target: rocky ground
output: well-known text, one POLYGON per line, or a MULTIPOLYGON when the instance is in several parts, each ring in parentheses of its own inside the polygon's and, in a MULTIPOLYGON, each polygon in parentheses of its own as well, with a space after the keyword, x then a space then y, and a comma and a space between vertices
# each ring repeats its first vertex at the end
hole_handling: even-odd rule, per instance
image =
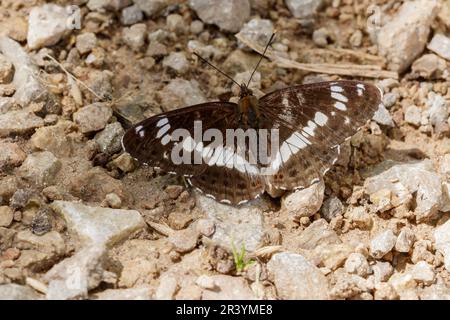
POLYGON ((450 299, 450 112, 450 3, 444 0, 378 1, 230 0, 125 0, 23 1, 3 0, 0 9, 0 298, 31 299, 450 299), (258 95, 292 84, 343 78, 375 82, 384 92, 383 105, 374 120, 342 146, 341 159, 321 182, 307 189, 282 195, 280 199, 263 198, 239 208, 222 205, 194 193, 180 179, 138 164, 121 150, 120 139, 128 125, 163 111, 210 100, 228 99, 238 92, 226 79, 200 62, 192 53, 197 51, 237 79, 247 79, 259 56, 255 53, 277 29, 277 36, 251 85, 258 95), (233 252, 240 254, 245 246, 245 256, 233 259, 233 252))

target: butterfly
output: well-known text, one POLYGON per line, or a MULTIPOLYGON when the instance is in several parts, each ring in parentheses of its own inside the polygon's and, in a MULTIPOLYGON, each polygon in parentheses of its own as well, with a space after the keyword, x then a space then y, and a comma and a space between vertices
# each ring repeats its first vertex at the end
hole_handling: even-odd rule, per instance
POLYGON ((232 205, 240 205, 265 193, 275 196, 284 190, 294 190, 306 188, 320 180, 337 160, 340 152, 340 144, 353 135, 374 115, 381 103, 381 91, 374 85, 358 81, 332 81, 293 86, 271 92, 258 99, 247 84, 240 84, 239 103, 223 102, 208 102, 166 112, 146 119, 127 130, 122 139, 123 149, 140 162, 173 174, 184 176, 189 184, 198 191, 220 202, 232 205))

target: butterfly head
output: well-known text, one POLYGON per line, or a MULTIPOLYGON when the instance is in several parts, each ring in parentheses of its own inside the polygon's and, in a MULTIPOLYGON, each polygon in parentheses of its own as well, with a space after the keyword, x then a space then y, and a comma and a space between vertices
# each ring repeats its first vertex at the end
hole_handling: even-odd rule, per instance
POLYGON ((242 83, 240 86, 240 93, 239 95, 241 99, 249 96, 253 96, 253 91, 250 89, 248 87, 245 83, 242 83))

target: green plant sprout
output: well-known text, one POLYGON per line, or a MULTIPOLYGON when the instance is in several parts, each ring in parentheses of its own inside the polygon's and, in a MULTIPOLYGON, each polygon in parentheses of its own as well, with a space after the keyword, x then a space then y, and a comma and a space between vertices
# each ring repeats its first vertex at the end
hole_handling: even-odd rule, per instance
POLYGON ((246 252, 244 243, 242 243, 241 251, 238 255, 238 253, 233 241, 231 241, 232 251, 233 256, 236 270, 239 272, 241 272, 254 263, 255 263, 255 260, 245 260, 245 254, 246 252))

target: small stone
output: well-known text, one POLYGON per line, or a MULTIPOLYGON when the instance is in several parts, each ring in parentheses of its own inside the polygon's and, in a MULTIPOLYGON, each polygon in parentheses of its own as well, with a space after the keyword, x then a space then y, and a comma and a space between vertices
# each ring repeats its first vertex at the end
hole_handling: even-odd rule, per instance
POLYGON ((12 81, 14 73, 13 65, 12 64, 5 56, 0 53, 0 84, 9 83, 12 81))
POLYGON ((32 289, 26 286, 15 284, 3 284, 1 285, 0 286, 0 300, 36 300, 40 299, 40 296, 32 289))
POLYGON ((31 229, 34 234, 39 236, 42 235, 46 234, 47 232, 51 231, 52 227, 52 216, 53 212, 47 207, 45 206, 39 209, 39 210, 33 218, 32 222, 31 223, 31 229))
POLYGON ((56 175, 61 168, 61 161, 57 158, 50 152, 46 151, 41 152, 36 152, 29 155, 25 160, 22 165, 19 169, 20 174, 26 179, 34 183, 41 185, 47 185, 52 183, 55 179, 56 175))
POLYGON ((87 4, 87 7, 92 11, 94 11, 115 10, 116 11, 121 9, 132 4, 132 0, 89 0, 87 4))
POLYGON ((367 276, 371 271, 371 269, 367 260, 365 256, 360 253, 351 253, 348 257, 345 263, 344 267, 347 273, 354 274, 364 277, 367 276))
POLYGON ((202 300, 251 300, 255 299, 255 296, 244 278, 240 277, 235 277, 224 275, 215 275, 209 277, 212 282, 216 285, 213 289, 207 289, 203 290, 202 296, 202 300))
POLYGON ((118 152, 122 149, 121 142, 122 137, 125 132, 120 123, 115 121, 114 123, 108 124, 103 131, 97 133, 94 139, 98 146, 101 152, 106 154, 111 155, 118 152))
POLYGON ((121 16, 121 20, 124 25, 132 25, 137 23, 143 20, 143 13, 137 4, 130 6, 123 9, 122 12, 121 16))
POLYGON ((400 8, 394 17, 379 30, 377 40, 379 53, 387 58, 389 69, 400 73, 406 70, 410 65, 423 51, 427 42, 430 31, 430 25, 435 18, 438 12, 438 1, 432 0, 417 0, 405 2, 400 8))
POLYGON ((344 209, 342 202, 336 197, 329 197, 324 201, 322 206, 321 209, 321 214, 324 219, 328 222, 329 222, 335 217, 342 214, 344 209))
POLYGON ((315 16, 322 5, 322 0, 284 0, 289 10, 295 18, 304 19, 310 19, 315 16))
POLYGON ((11 247, 13 242, 14 236, 15 238, 16 231, 13 230, 8 228, 2 227, 0 227, 0 250, 6 250, 6 249, 11 247))
POLYGON ((408 107, 407 108, 404 115, 405 121, 408 123, 418 127, 421 123, 421 119, 422 115, 421 113, 421 109, 414 105, 408 107))
POLYGON ((412 249, 415 239, 415 235, 413 231, 409 228, 408 227, 404 227, 400 232, 397 238, 397 240, 395 246, 395 250, 398 252, 407 253, 412 249))
POLYGON ((370 254, 376 259, 380 259, 386 254, 392 250, 395 245, 397 239, 392 230, 387 230, 379 234, 371 240, 370 247, 370 254))
POLYGON ((344 216, 356 227, 362 229, 367 229, 371 227, 373 223, 372 217, 370 215, 367 211, 363 206, 359 206, 357 207, 348 207, 348 208, 344 216))
POLYGON ((410 272, 411 276, 412 275, 413 279, 420 283, 422 283, 426 285, 430 285, 434 282, 435 278, 435 271, 434 271, 432 266, 426 262, 425 261, 421 261, 416 264, 415 264, 410 272))
POLYGON ((13 220, 14 214, 14 212, 10 207, 6 206, 0 206, 0 227, 9 227, 11 224, 13 220))
POLYGON ((328 44, 329 31, 325 28, 321 28, 319 29, 314 31, 312 37, 314 44, 319 47, 326 47, 328 44))
POLYGON ((258 44, 262 46, 266 46, 270 38, 273 33, 274 29, 272 21, 267 19, 253 18, 241 28, 239 34, 249 40, 258 44))
POLYGON ((63 238, 60 233, 55 231, 51 231, 43 235, 38 236, 34 234, 29 230, 17 232, 16 239, 16 244, 18 249, 24 250, 33 249, 37 250, 41 252, 47 253, 54 257, 59 257, 65 254, 66 246, 63 238))
POLYGON ((322 204, 324 196, 324 191, 325 187, 323 181, 319 181, 321 182, 316 183, 305 189, 298 190, 282 198, 282 210, 286 211, 292 219, 296 220, 302 217, 309 217, 313 215, 318 212, 322 204))
POLYGON ((166 23, 168 30, 174 32, 179 35, 184 33, 186 31, 186 27, 184 22, 184 18, 181 15, 177 14, 169 14, 166 19, 166 23))
POLYGON ((215 225, 213 221, 209 219, 200 219, 196 221, 196 228, 202 236, 203 235, 207 237, 211 237, 214 234, 215 230, 215 225))
POLYGON ((283 299, 328 299, 328 281, 319 269, 309 262, 301 255, 287 252, 274 254, 267 265, 268 271, 273 277, 275 286, 276 286, 279 297, 283 299))
POLYGON ((202 21, 198 20, 193 20, 190 26, 190 32, 195 35, 196 35, 202 32, 204 28, 204 25, 202 21))
POLYGON ((435 34, 430 42, 427 47, 430 50, 434 52, 443 58, 450 61, 450 38, 440 33, 436 33, 438 34, 435 34))
POLYGON ((104 49, 100 47, 96 47, 92 49, 92 50, 88 55, 85 60, 86 64, 99 68, 103 65, 105 60, 106 54, 104 49))
POLYGON ((379 124, 391 127, 395 127, 392 117, 389 112, 383 104, 380 104, 378 109, 375 113, 372 119, 373 120, 379 124))
POLYGON ((152 57, 158 57, 167 55, 167 47, 163 44, 157 41, 151 41, 149 45, 146 52, 146 55, 152 57))
POLYGON ((366 292, 373 290, 373 284, 369 281, 357 275, 344 273, 338 273, 336 277, 336 283, 330 292, 330 296, 335 299, 347 299, 359 297, 363 298, 366 292))
POLYGON ((37 116, 33 113, 27 110, 19 110, 17 111, 10 111, 4 114, 0 114, 0 137, 7 136, 13 134, 24 134, 44 125, 43 119, 37 116))
POLYGON ((110 208, 117 209, 121 208, 122 204, 122 200, 121 199, 117 194, 114 193, 110 193, 106 195, 105 200, 107 204, 110 208))
POLYGON ((182 74, 186 73, 189 69, 189 63, 184 53, 182 52, 171 52, 163 61, 163 66, 166 67, 170 68, 177 72, 178 74, 182 74))
POLYGON ((1 256, 1 259, 6 260, 15 260, 20 257, 21 252, 19 249, 15 248, 9 248, 5 250, 1 256))
POLYGON ((437 79, 442 78, 445 71, 447 67, 445 60, 441 58, 434 54, 425 54, 414 62, 411 67, 414 74, 415 74, 426 79, 437 79))
POLYGON ((354 248, 344 243, 339 244, 328 244, 319 246, 314 249, 313 253, 315 257, 317 257, 320 266, 327 268, 329 270, 333 271, 343 266, 345 261, 352 252, 354 248))
POLYGON ((45 4, 40 7, 33 7, 30 12, 28 22, 28 28, 27 43, 29 48, 33 50, 42 47, 54 45, 65 35, 70 31, 70 24, 67 22, 70 21, 70 13, 63 7, 53 4, 45 4))
POLYGON ((132 172, 136 167, 136 162, 128 153, 124 153, 112 161, 112 164, 119 169, 124 172, 132 172))
POLYGON ((390 108, 396 104, 399 98, 399 94, 397 93, 386 93, 383 97, 382 101, 384 106, 389 109, 390 108))
POLYGON ((449 113, 449 106, 445 98, 438 94, 430 93, 427 100, 428 114, 430 122, 434 127, 438 127, 444 125, 448 121, 449 113))
POLYGON ((372 193, 370 196, 370 201, 375 205, 378 212, 384 212, 392 208, 393 207, 392 200, 392 191, 388 189, 381 189, 376 192, 372 193))
POLYGON ((214 278, 206 275, 202 275, 197 278, 195 283, 200 287, 204 289, 215 290, 218 288, 214 280, 214 278))
POLYGON ((84 107, 77 111, 73 116, 74 120, 80 127, 81 133, 87 133, 104 129, 112 116, 112 109, 104 103, 95 103, 84 107))
POLYGON ((112 99, 112 95, 113 91, 111 82, 114 74, 108 70, 99 71, 101 70, 91 70, 88 74, 88 78, 86 81, 86 85, 89 86, 92 91, 96 92, 96 96, 92 96, 94 101, 98 100, 97 96, 101 97, 104 99, 112 99))
POLYGON ((354 47, 360 47, 362 44, 363 34, 361 30, 356 30, 351 36, 349 40, 350 44, 354 47))
POLYGON ((89 52, 97 45, 97 39, 95 34, 91 32, 86 32, 81 34, 76 37, 76 47, 81 55, 89 52))
POLYGON ((69 231, 75 232, 85 244, 93 244, 97 246, 107 245, 111 245, 126 238, 132 233, 145 227, 145 223, 142 218, 139 212, 134 210, 124 210, 95 207, 86 206, 80 203, 64 201, 54 201, 51 205, 52 209, 66 220, 69 231))
POLYGON ((145 43, 145 39, 147 31, 147 28, 145 24, 141 23, 133 25, 132 26, 128 28, 124 28, 122 32, 122 38, 125 43, 126 44, 131 48, 137 51, 138 51, 144 47, 145 43))
POLYGON ((146 287, 140 288, 116 289, 108 289, 101 292, 95 294, 94 298, 97 300, 116 300, 114 301, 121 300, 150 300, 151 298, 150 289, 146 287))
POLYGON ((375 300, 396 300, 398 299, 398 295, 394 288, 390 284, 386 283, 381 283, 377 284, 375 289, 376 289, 374 297, 375 300))
POLYGON ((164 0, 133 0, 136 5, 144 12, 147 17, 154 17, 163 11, 170 3, 170 1, 164 0))
POLYGON ((396 273, 389 279, 389 283, 395 290, 398 293, 401 300, 418 300, 417 289, 416 291, 417 283, 413 278, 411 274, 407 273, 396 273))
MULTIPOLYGON (((422 260, 427 262, 431 264, 435 262, 435 256, 430 252, 432 249, 432 244, 430 240, 422 239, 423 240, 418 240, 414 243, 413 250, 411 257, 411 261, 414 263, 417 263, 422 260)), ((437 245, 436 248, 437 250, 437 245)), ((444 263, 445 265, 445 260, 444 263)))
POLYGON ((301 249, 311 250, 317 247, 327 245, 334 244, 338 244, 342 243, 342 242, 336 233, 324 219, 320 219, 315 221, 300 233, 300 234, 296 239, 296 245, 301 249))
POLYGON ((1 149, 0 158, 0 171, 9 168, 18 166, 26 159, 26 155, 23 151, 17 144, 13 143, 4 142, 0 142, 0 151, 1 149))
POLYGON ((436 228, 434 232, 434 236, 435 246, 436 250, 440 252, 444 257, 444 265, 446 270, 450 272, 450 220, 448 220, 448 221, 436 228))
POLYGON ((184 229, 189 225, 192 220, 192 216, 184 212, 182 212, 174 211, 169 214, 168 219, 168 223, 170 227, 176 230, 180 230, 184 229))
POLYGON ((196 13, 203 22, 217 25, 222 30, 232 32, 238 32, 246 21, 250 18, 250 5, 248 0, 232 0, 224 2, 220 0, 189 0, 189 5, 196 13))
POLYGON ((194 80, 189 81, 183 79, 177 78, 172 80, 171 80, 167 86, 165 86, 160 94, 162 102, 162 104, 171 110, 177 109, 177 108, 201 103, 206 102, 206 98, 204 94, 201 90, 198 83, 194 80))
POLYGON ((189 252, 193 250, 197 245, 197 241, 199 236, 199 232, 192 228, 187 228, 187 229, 176 231, 169 235, 168 239, 170 243, 172 243, 176 251, 183 253, 189 252))

